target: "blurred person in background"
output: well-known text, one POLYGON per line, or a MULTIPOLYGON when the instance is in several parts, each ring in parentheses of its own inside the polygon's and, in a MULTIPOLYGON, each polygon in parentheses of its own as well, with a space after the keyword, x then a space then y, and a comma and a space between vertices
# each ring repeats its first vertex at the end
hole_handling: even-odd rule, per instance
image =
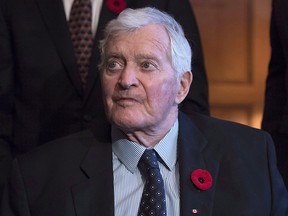
POLYGON ((272 9, 270 29, 271 56, 266 83, 265 98, 264 111, 262 123, 262 129, 266 130, 272 135, 275 145, 278 162, 278 167, 286 185, 288 188, 288 12, 288 1, 284 0, 272 0, 272 9))

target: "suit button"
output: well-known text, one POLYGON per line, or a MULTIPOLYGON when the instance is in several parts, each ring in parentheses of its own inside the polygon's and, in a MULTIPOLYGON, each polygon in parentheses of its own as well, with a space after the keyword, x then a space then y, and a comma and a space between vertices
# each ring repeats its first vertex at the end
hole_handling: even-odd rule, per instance
POLYGON ((88 122, 92 121, 93 119, 93 117, 91 115, 87 114, 86 113, 83 117, 84 120, 88 122))

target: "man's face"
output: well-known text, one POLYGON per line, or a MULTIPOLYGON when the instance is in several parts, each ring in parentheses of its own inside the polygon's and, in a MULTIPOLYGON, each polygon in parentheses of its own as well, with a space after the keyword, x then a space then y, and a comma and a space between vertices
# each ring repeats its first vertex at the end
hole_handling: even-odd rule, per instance
POLYGON ((105 51, 106 55, 104 62, 104 69, 101 76, 104 99, 104 103, 107 115, 110 122, 127 131, 148 130, 160 129, 173 118, 177 117, 177 105, 184 99, 178 97, 178 92, 180 85, 176 78, 176 75, 172 67, 170 59, 170 42, 166 30, 162 27, 158 25, 149 25, 134 32, 121 33, 121 34, 109 42, 105 51))

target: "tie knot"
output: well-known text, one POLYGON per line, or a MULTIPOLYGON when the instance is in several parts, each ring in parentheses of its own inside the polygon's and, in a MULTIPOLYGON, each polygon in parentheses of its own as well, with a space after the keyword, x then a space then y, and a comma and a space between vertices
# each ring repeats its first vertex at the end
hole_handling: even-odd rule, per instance
POLYGON ((142 156, 139 161, 138 166, 142 174, 143 172, 146 173, 147 173, 148 170, 153 169, 159 169, 158 161, 157 160, 157 156, 155 150, 151 149, 146 149, 148 150, 145 150, 142 156))

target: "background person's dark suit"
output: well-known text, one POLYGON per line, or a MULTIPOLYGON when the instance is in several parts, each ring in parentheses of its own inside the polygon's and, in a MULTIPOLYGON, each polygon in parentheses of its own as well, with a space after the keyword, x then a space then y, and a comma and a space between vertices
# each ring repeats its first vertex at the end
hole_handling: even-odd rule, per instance
POLYGON ((287 187, 288 187, 288 12, 288 1, 284 0, 272 0, 272 6, 271 25, 270 34, 271 46, 272 50, 268 74, 266 82, 265 103, 262 125, 263 129, 271 133, 275 144, 278 160, 278 166, 287 187))
MULTIPOLYGON (((0 184, 9 169, 8 165, 12 156, 25 152, 41 144, 59 137, 82 130, 95 123, 103 124, 104 114, 102 110, 102 102, 97 67, 99 56, 96 42, 101 38, 102 30, 106 22, 117 16, 106 7, 106 0, 104 0, 95 37, 94 52, 92 56, 92 63, 87 86, 83 92, 78 73, 71 40, 64 11, 62 0, 0 0, 0 103, 0 184)), ((207 81, 203 61, 199 35, 195 19, 188 0, 126 0, 128 7, 136 8, 150 5, 174 15, 183 27, 193 47, 193 62, 194 81, 189 94, 181 109, 189 112, 193 110, 209 114, 207 81)))
MULTIPOLYGON (((236 216, 241 215, 254 216, 258 215, 265 216, 288 216, 288 201, 287 192, 277 169, 273 143, 268 133, 236 124, 197 115, 187 116, 180 114, 179 125, 178 157, 180 174, 180 196, 181 216, 192 216, 192 209, 198 209, 198 215, 207 216, 211 215, 236 216), (200 191, 192 183, 190 178, 191 172, 199 168, 208 170, 211 174, 213 179, 213 186, 206 191, 200 191)), ((2 205, 2 216, 28 216, 32 215, 51 216, 92 216, 99 215, 112 216, 114 212, 113 193, 112 150, 109 132, 106 137, 100 130, 93 134, 88 131, 83 132, 59 139, 32 151, 15 161, 12 178, 5 194, 2 205)), ((130 206, 135 209, 139 206, 130 206)))

